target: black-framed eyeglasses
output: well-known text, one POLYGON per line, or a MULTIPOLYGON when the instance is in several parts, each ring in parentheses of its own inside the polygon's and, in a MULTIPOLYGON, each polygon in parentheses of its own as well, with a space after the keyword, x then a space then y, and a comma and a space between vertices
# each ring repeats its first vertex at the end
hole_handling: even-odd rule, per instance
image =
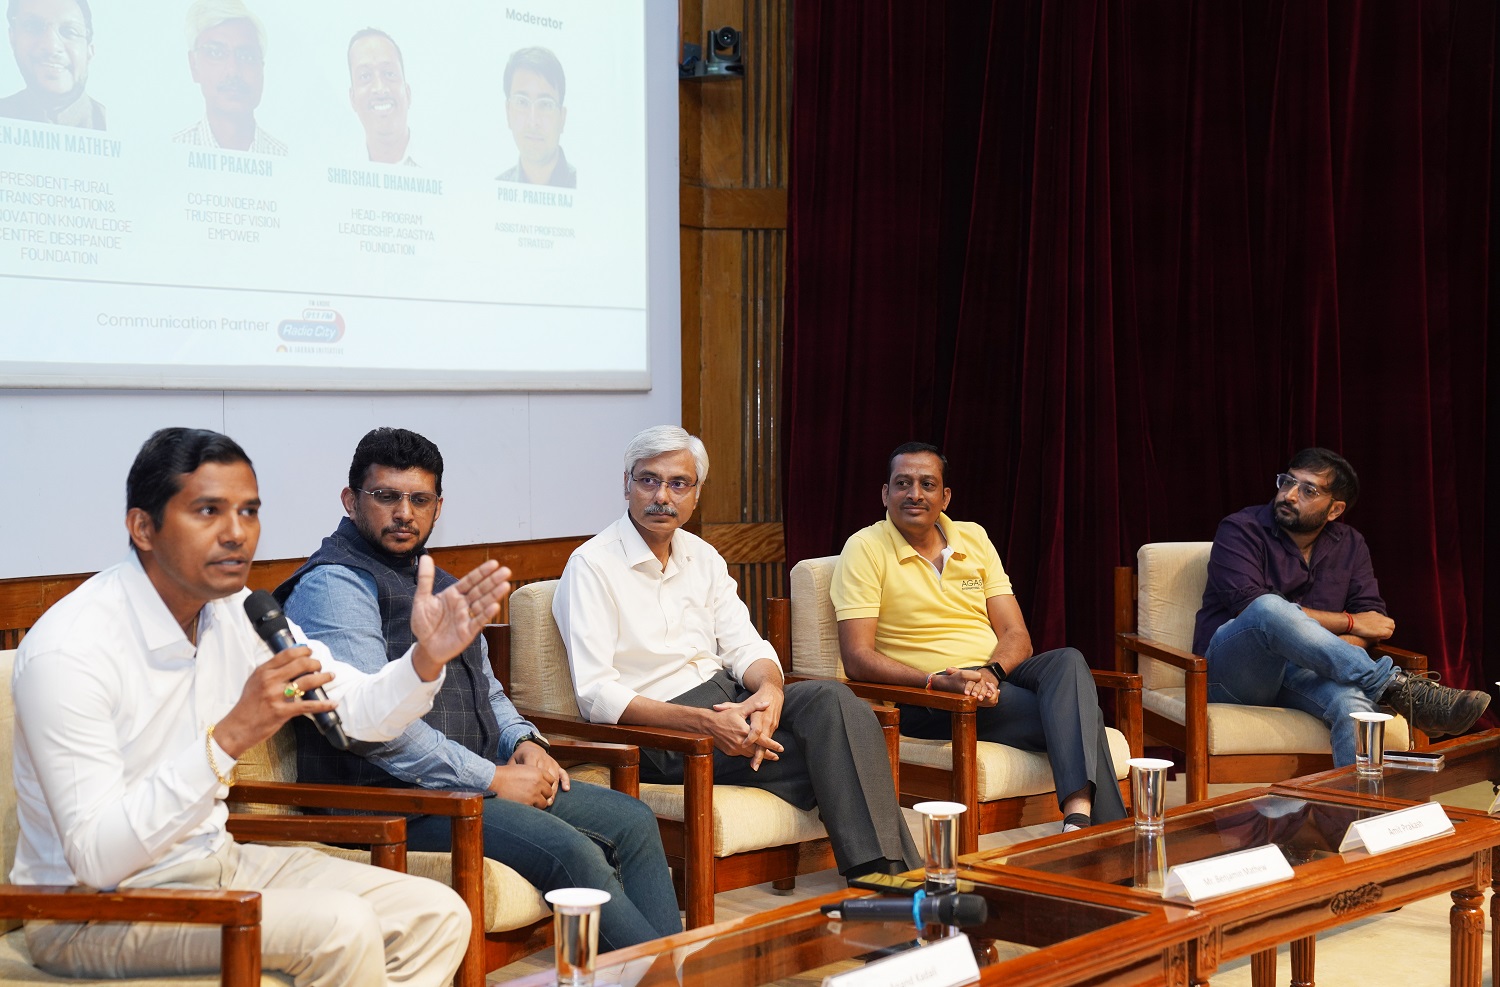
POLYGON ((645 491, 654 495, 664 485, 673 496, 680 496, 697 486, 697 481, 691 481, 681 478, 666 480, 651 474, 636 476, 632 474, 631 479, 645 491))
POLYGON ((1300 481, 1289 473, 1280 473, 1275 477, 1276 489, 1280 492, 1286 492, 1295 487, 1304 499, 1313 499, 1331 493, 1307 481, 1300 481))
POLYGON ((410 493, 386 488, 371 490, 356 488, 359 492, 368 496, 383 507, 394 507, 400 504, 403 499, 409 502, 412 508, 417 511, 428 511, 435 507, 439 499, 436 494, 424 491, 410 493))

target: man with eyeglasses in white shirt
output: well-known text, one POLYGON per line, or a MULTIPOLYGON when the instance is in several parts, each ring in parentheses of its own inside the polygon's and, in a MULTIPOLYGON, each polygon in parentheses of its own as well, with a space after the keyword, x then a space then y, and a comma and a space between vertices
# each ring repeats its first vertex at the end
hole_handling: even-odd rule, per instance
POLYGON ((1358 477, 1349 462, 1331 450, 1315 447, 1299 451, 1276 481, 1273 501, 1234 513, 1220 523, 1212 548, 1202 605, 1197 615, 1193 649, 1208 661, 1209 701, 1299 709, 1318 717, 1331 729, 1333 759, 1337 767, 1355 763, 1355 732, 1350 713, 1374 711, 1379 704, 1392 707, 1429 735, 1461 734, 1471 728, 1490 702, 1487 693, 1449 688, 1395 667, 1391 657, 1367 650, 1390 638, 1396 628, 1379 593, 1367 544, 1358 531, 1339 521, 1358 496, 1358 477))
MULTIPOLYGON (((624 453, 626 514, 572 553, 554 597, 553 610, 567 651, 580 710, 590 721, 659 726, 711 735, 715 739, 714 782, 765 789, 801 809, 818 809, 829 835, 838 868, 846 877, 906 871, 922 863, 897 804, 881 730, 872 710, 841 683, 820 680, 785 684, 777 654, 755 629, 722 557, 706 542, 681 528, 691 518, 710 464, 702 441, 674 425, 646 428, 632 439, 624 453)), ((642 748, 641 780, 681 785, 684 771, 681 754, 642 748)))
POLYGON ((510 56, 503 73, 507 121, 519 153, 518 164, 497 176, 498 181, 571 188, 577 185, 576 170, 568 161, 559 142, 566 121, 567 111, 564 105, 566 82, 561 63, 553 52, 543 46, 519 49, 510 56))
POLYGON ((177 143, 285 157, 289 148, 257 125, 255 114, 264 93, 264 65, 267 40, 263 23, 239 0, 197 0, 187 11, 188 64, 194 81, 202 88, 206 115, 196 124, 173 136, 177 143))

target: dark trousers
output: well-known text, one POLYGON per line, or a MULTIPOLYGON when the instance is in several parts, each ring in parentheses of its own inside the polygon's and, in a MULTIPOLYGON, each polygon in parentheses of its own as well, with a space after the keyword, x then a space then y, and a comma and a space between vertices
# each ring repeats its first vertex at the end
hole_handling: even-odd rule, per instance
MULTIPOLYGON (((714 751, 715 783, 760 788, 802 809, 817 808, 829 834, 838 869, 843 872, 881 858, 903 862, 911 869, 922 865, 923 859, 912 840, 896 799, 882 731, 870 707, 839 682, 809 681, 786 685, 781 719, 773 738, 785 747, 778 761, 764 760, 758 771, 751 771, 749 758, 714 751)), ((707 682, 671 700, 675 704, 705 709, 722 702, 741 702, 752 694, 722 671, 707 682)), ((642 748, 641 779, 651 783, 681 784, 684 776, 683 754, 642 748)))
MULTIPOLYGON (((1000 688, 998 705, 976 711, 977 739, 1032 752, 1046 752, 1052 767, 1058 801, 1089 784, 1093 788, 1092 821, 1098 823, 1124 818, 1126 813, 1118 786, 1096 690, 1087 662, 1076 649, 1063 648, 1030 657, 1010 673, 1000 688)), ((900 728, 903 735, 925 739, 951 739, 951 713, 915 706, 902 706, 900 728)))

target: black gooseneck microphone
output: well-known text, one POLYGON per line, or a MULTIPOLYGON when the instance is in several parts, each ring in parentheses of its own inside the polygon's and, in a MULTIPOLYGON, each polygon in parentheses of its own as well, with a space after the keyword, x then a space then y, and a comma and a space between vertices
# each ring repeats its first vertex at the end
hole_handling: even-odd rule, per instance
MULTIPOLYGON (((275 654, 298 645, 290 631, 288 621, 272 593, 264 590, 257 590, 244 600, 244 609, 255 630, 275 654)), ((349 742, 341 727, 341 720, 335 710, 310 715, 319 731, 330 744, 340 750, 347 750, 349 742)), ((305 697, 315 701, 326 701, 327 696, 321 687, 306 690, 305 697)))
POLYGON ((842 921, 868 920, 893 922, 912 921, 918 928, 931 924, 965 927, 982 924, 987 918, 987 900, 980 895, 961 893, 929 895, 919 890, 911 900, 901 897, 877 897, 848 899, 838 903, 821 906, 825 915, 837 912, 842 921))

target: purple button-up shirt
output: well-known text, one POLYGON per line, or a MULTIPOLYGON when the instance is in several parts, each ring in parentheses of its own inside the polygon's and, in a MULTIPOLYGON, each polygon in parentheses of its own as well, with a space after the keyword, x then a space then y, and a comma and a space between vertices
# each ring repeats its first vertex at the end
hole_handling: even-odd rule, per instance
POLYGON ((1193 649, 1195 654, 1204 655, 1215 632, 1261 595, 1273 593, 1311 610, 1357 613, 1371 611, 1386 613, 1363 536, 1343 522, 1328 523, 1313 544, 1310 561, 1305 561, 1299 548, 1274 520, 1270 503, 1241 510, 1225 518, 1218 527, 1208 565, 1208 576, 1201 608, 1197 613, 1193 649))

